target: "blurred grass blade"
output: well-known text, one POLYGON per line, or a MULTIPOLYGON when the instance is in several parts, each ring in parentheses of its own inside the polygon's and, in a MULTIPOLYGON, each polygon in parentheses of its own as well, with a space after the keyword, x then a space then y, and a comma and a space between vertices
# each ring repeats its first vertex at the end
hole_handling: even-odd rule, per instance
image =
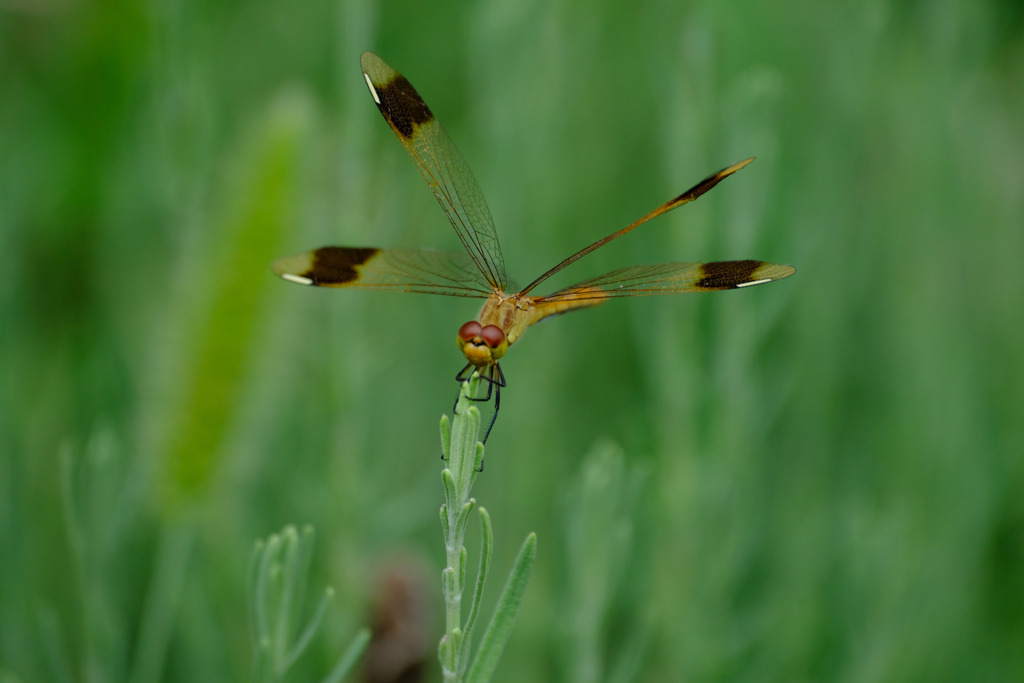
MULTIPOLYGON (((313 527, 304 527, 301 532, 288 525, 280 533, 256 542, 248 570, 249 588, 250 626, 254 649, 253 664, 253 681, 275 681, 282 680, 306 650, 319 627, 334 596, 333 588, 327 587, 312 616, 299 634, 301 611, 314 540, 313 527)), ((350 669, 349 657, 359 657, 369 640, 368 631, 365 639, 359 634, 326 680, 335 680, 350 669)))
POLYGON ((299 637, 290 649, 283 662, 283 667, 286 671, 294 664, 313 638, 326 613, 328 607, 334 599, 334 588, 328 587, 321 598, 313 615, 299 637))
POLYGON ((369 628, 364 627, 358 631, 332 671, 323 679, 323 683, 338 683, 346 676, 350 673, 366 649, 371 639, 371 632, 369 628))
POLYGON ((571 578, 563 592, 563 612, 566 616, 565 646, 559 649, 563 654, 563 665, 573 681, 598 681, 607 679, 609 669, 626 672, 636 663, 628 661, 644 650, 651 629, 644 627, 643 618, 634 609, 616 619, 613 610, 616 604, 629 604, 632 596, 642 592, 650 577, 650 566, 643 556, 637 557, 635 538, 636 501, 643 496, 646 472, 642 465, 627 462, 621 448, 610 440, 599 440, 579 466, 579 473, 566 488, 563 513, 566 574, 571 578), (608 632, 614 623, 615 638, 608 632))
POLYGON ((205 257, 190 271, 195 274, 194 299, 187 304, 189 333, 181 370, 173 380, 178 401, 164 428, 167 465, 171 476, 166 478, 168 502, 174 504, 182 494, 189 496, 202 493, 218 469, 223 443, 244 393, 251 347, 259 342, 257 330, 265 299, 274 280, 268 276, 268 265, 279 253, 282 234, 293 225, 299 180, 301 154, 312 131, 312 108, 303 92, 288 91, 281 94, 241 140, 237 157, 226 165, 235 172, 229 179, 224 206, 210 218, 212 238, 203 245, 205 257))
POLYGON ((196 529, 193 523, 178 521, 164 525, 156 555, 152 579, 147 591, 141 622, 138 629, 138 643, 128 680, 134 683, 149 683, 161 680, 165 672, 167 653, 171 650, 179 607, 184 598, 184 589, 192 560, 196 529))

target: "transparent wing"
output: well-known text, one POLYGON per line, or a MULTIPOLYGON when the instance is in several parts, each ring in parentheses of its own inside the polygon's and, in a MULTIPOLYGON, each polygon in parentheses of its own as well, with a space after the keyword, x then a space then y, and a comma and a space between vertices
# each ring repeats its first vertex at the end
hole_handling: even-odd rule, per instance
POLYGON ((487 283, 482 283, 474 263, 466 253, 437 251, 425 249, 401 250, 384 250, 373 248, 323 247, 313 251, 279 259, 272 264, 273 271, 284 279, 305 285, 340 288, 355 288, 385 290, 480 298, 489 296, 491 291, 487 283))
MULTIPOLYGON (((730 175, 750 164, 755 159, 751 157, 725 168, 706 178, 692 188, 672 199, 646 214, 629 225, 597 241, 568 257, 527 285, 521 294, 527 294, 540 284, 555 274, 593 251, 622 236, 653 219, 700 197, 730 175)), ((674 265, 683 267, 695 264, 667 264, 668 268, 674 265)), ((646 268, 642 266, 637 269, 646 268)))
POLYGON ((620 269, 578 283, 549 295, 536 298, 539 302, 581 301, 614 297, 639 296, 734 289, 761 284, 788 277, 796 271, 794 267, 753 260, 742 260, 705 263, 671 263, 633 266, 620 269))
POLYGON ((443 209, 480 274, 492 290, 506 290, 508 282, 496 231, 483 194, 468 165, 448 135, 408 80, 373 53, 367 52, 362 55, 361 64, 365 79, 376 104, 387 122, 413 159, 443 209))

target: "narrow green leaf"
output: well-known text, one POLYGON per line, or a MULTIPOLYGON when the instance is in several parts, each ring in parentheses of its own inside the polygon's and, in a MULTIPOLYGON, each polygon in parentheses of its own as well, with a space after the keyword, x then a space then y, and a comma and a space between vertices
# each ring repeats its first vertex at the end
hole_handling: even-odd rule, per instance
POLYGON ((462 547, 460 550, 458 571, 460 592, 465 585, 466 569, 468 554, 466 548, 462 547))
POLYGON ((450 531, 448 517, 448 511, 447 502, 440 507, 440 518, 442 526, 443 537, 447 543, 450 531))
POLYGON ((457 598, 457 593, 455 580, 456 572, 455 568, 451 567, 446 567, 442 572, 442 586, 443 592, 447 601, 457 598))
POLYGON ((471 603, 464 630, 467 646, 461 659, 460 671, 464 671, 469 659, 469 647, 482 600, 482 596, 493 553, 493 530, 487 510, 481 506, 479 510, 482 540, 480 560, 473 593, 471 597, 471 603))
POLYGON ((471 486, 475 481, 477 476, 482 472, 485 449, 484 445, 478 441, 476 447, 476 452, 474 460, 474 464, 473 473, 471 479, 471 486))
POLYGON ((449 513, 453 510, 458 509, 462 502, 458 500, 458 494, 455 479, 452 470, 447 468, 442 471, 442 477, 444 488, 446 503, 449 513))
POLYGON ((476 505, 475 499, 470 498, 463 506, 456 521, 455 534, 455 539, 461 541, 464 537, 470 514, 476 505))
POLYGON ((526 538, 512 569, 493 616, 484 634, 480 648, 471 666, 466 680, 475 683, 486 683, 492 676, 509 637, 531 573, 536 556, 536 533, 531 533, 526 538))
POLYGON ((448 659, 447 656, 448 652, 447 639, 447 635, 443 635, 440 640, 438 647, 438 659, 441 663, 443 668, 448 659))
POLYGON ((450 460, 451 438, 452 430, 451 423, 447 415, 442 415, 440 425, 442 452, 442 459, 446 460, 450 460))

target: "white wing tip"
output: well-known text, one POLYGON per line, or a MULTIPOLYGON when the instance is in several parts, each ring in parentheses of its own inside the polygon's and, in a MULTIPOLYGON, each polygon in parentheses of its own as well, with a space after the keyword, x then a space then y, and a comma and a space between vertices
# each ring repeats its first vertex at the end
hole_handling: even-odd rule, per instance
POLYGON ((290 273, 282 273, 281 276, 284 279, 295 283, 308 286, 313 284, 313 280, 302 276, 290 273))
POLYGON ((377 92, 368 74, 364 73, 364 78, 367 85, 376 104, 380 106, 380 100, 377 92))

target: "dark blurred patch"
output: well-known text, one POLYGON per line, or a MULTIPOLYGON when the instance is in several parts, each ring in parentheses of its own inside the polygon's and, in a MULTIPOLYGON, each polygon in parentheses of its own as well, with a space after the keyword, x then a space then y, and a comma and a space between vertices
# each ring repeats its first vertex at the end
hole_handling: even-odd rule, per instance
POLYGON ((430 614, 434 613, 428 590, 427 569, 417 556, 403 556, 386 559, 377 571, 377 582, 371 604, 370 625, 373 633, 364 660, 364 681, 371 683, 412 683, 424 680, 425 661, 429 653, 433 652, 430 614))
MULTIPOLYGON (((989 0, 988 4, 979 1, 973 11, 965 12, 959 17, 957 37, 961 42, 959 48, 964 49, 963 41, 972 36, 975 40, 974 47, 984 51, 987 57, 993 59, 1015 59, 1020 52, 1021 40, 1024 36, 1024 3, 1019 0, 989 0)), ((960 10, 921 0, 898 0, 890 5, 890 9, 898 35, 920 37, 942 25, 951 18, 950 12, 960 10)))
POLYGON ((1024 631, 1024 589, 1019 580, 1019 570, 1024 564, 1024 510, 1018 505, 993 525, 987 543, 987 552, 985 556, 987 575, 984 582, 985 594, 986 621, 992 630, 989 643, 993 646, 1008 645, 1006 652, 1016 652, 1018 660, 1024 659, 1024 655, 1012 644, 1016 639, 1012 634, 1018 634, 1024 631))
POLYGON ((1013 47, 1015 51, 1020 49, 1021 41, 1024 36, 1024 3, 1019 0, 995 0, 995 25, 997 29, 996 44, 1003 49, 1013 47))

